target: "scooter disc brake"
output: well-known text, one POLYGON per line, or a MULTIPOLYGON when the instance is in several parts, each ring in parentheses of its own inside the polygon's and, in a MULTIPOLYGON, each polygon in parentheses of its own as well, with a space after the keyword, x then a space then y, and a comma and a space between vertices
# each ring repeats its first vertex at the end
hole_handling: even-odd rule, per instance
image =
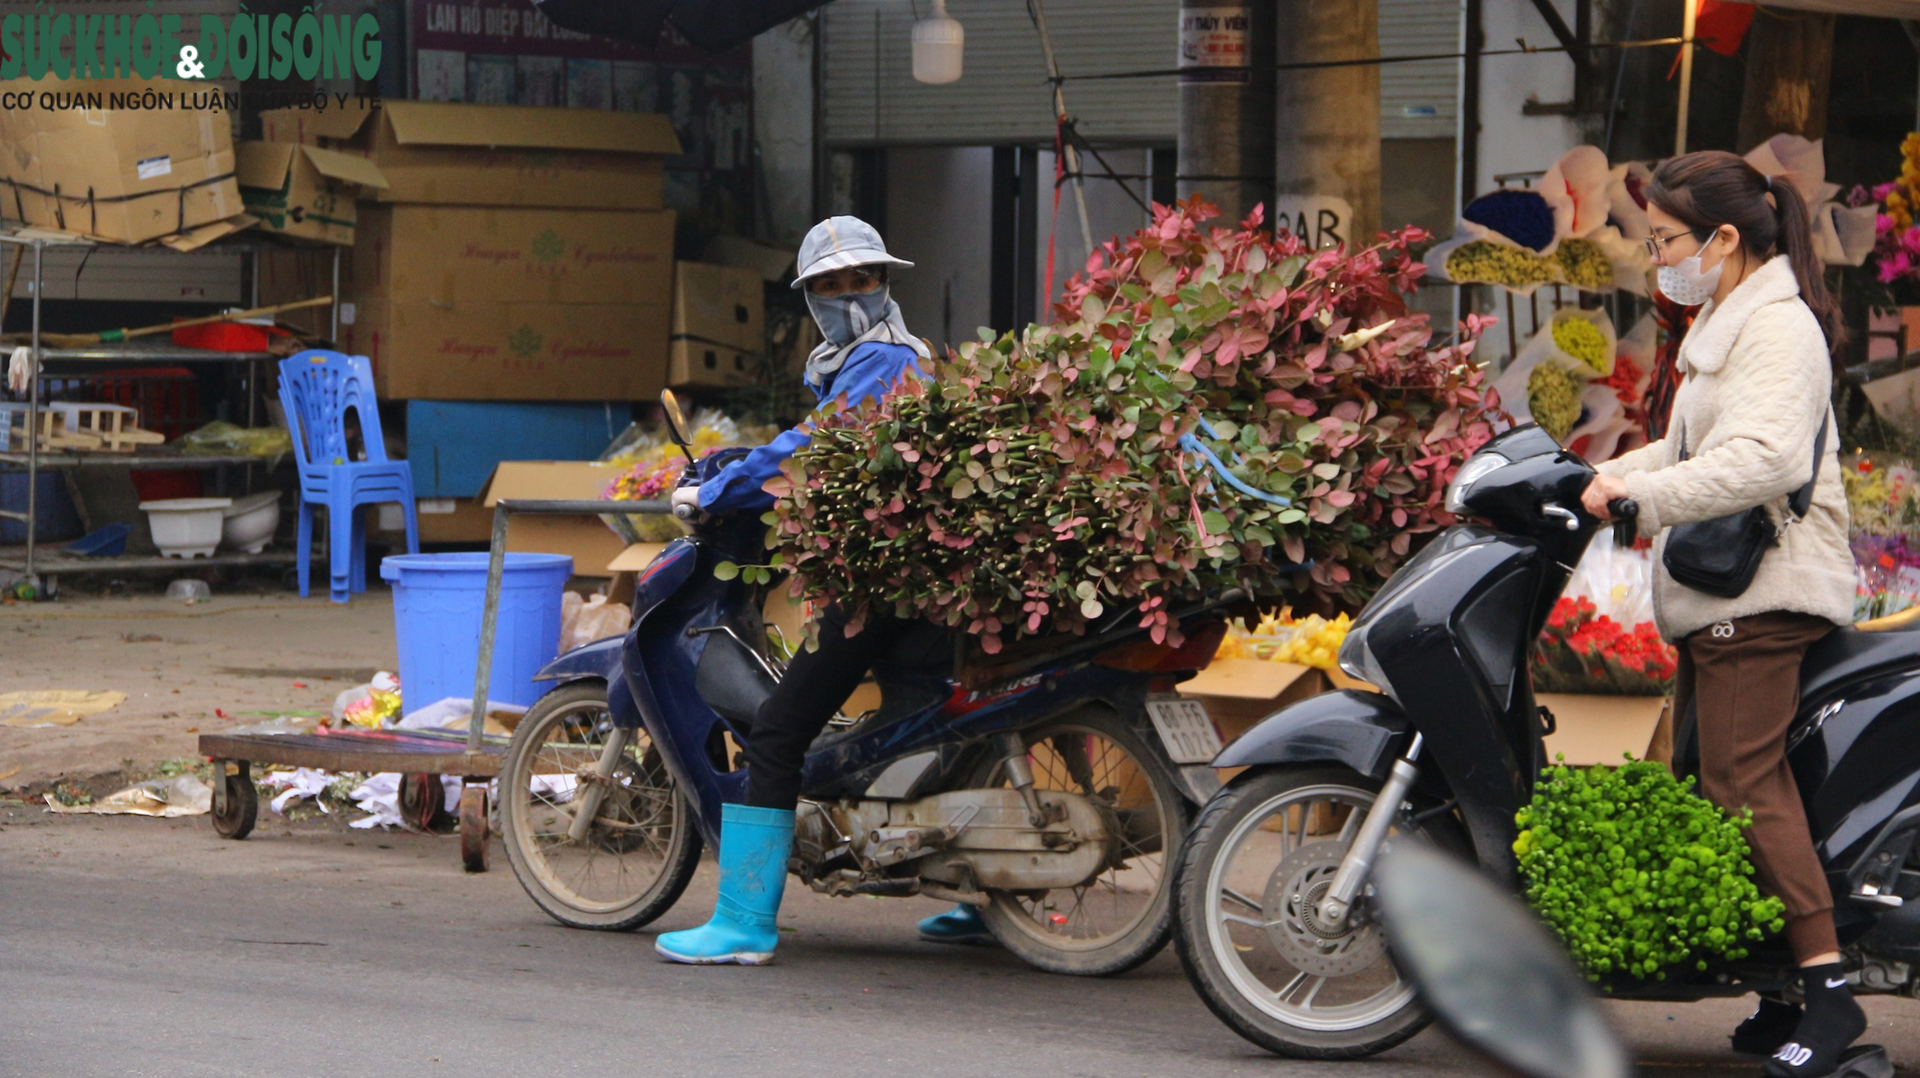
POLYGON ((1305 844, 1283 858, 1271 876, 1263 896, 1263 919, 1267 939, 1292 968, 1315 976, 1346 977, 1370 967, 1385 954, 1386 940, 1377 926, 1367 922, 1364 900, 1357 902, 1347 921, 1336 928, 1323 922, 1317 911, 1320 902, 1331 885, 1348 847, 1335 840, 1305 844))

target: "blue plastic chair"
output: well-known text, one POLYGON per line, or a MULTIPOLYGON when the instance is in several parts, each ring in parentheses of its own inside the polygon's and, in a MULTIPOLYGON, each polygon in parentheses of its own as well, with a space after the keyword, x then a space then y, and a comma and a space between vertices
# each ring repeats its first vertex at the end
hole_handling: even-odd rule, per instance
POLYGON ((334 602, 349 602, 352 593, 366 591, 365 527, 359 511, 361 505, 398 502, 404 514, 408 553, 419 553, 417 514, 409 463, 387 459, 368 358, 323 350, 308 350, 281 361, 279 394, 293 438, 299 479, 298 538, 298 580, 301 597, 309 596, 313 515, 314 505, 324 506, 328 515, 331 597, 334 602), (344 418, 349 407, 356 411, 367 460, 351 461, 344 418))

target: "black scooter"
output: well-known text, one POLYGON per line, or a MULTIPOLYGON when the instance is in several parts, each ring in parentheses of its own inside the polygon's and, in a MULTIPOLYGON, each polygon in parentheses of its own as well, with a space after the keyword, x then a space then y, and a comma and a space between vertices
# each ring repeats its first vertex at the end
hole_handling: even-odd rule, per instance
MULTIPOLYGON (((1354 623, 1338 656, 1343 670, 1380 690, 1327 693, 1282 709, 1245 734, 1212 762, 1245 770, 1209 801, 1189 839, 1176 882, 1178 949, 1190 979, 1212 1010, 1236 1032, 1273 1052, 1302 1058, 1359 1058, 1392 1048, 1423 1028, 1430 1014, 1394 959, 1376 919, 1370 868, 1395 835, 1417 834, 1474 861, 1495 880, 1515 885, 1515 813, 1531 796, 1554 719, 1534 698, 1526 664, 1530 647, 1600 523, 1580 509, 1593 469, 1532 424, 1499 435, 1462 466, 1446 497, 1450 513, 1486 521, 1449 527, 1390 579, 1354 623)), ((1919 994, 1920 889, 1920 618, 1895 631, 1837 630, 1810 651, 1803 670, 1801 712, 1789 737, 1789 755, 1835 897, 1837 925, 1856 992, 1919 994)), ((1615 997, 1672 1000, 1793 991, 1795 969, 1782 940, 1755 947, 1748 959, 1661 981, 1613 983, 1615 997)), ((1677 722, 1675 770, 1698 770, 1691 714, 1677 722)))

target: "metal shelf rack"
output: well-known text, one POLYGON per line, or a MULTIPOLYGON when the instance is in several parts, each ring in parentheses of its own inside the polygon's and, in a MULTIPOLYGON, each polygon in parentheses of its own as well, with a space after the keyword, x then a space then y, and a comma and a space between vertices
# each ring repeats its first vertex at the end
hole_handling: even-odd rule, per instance
MULTIPOLYGON (((82 558, 44 554, 37 549, 38 474, 44 468, 108 467, 147 468, 193 468, 263 464, 263 458, 233 455, 187 455, 160 449, 118 454, 41 453, 37 442, 45 361, 69 363, 158 364, 205 363, 244 364, 248 427, 256 423, 262 362, 273 357, 265 352, 225 352, 181 347, 164 338, 65 348, 45 347, 42 342, 41 307, 44 290, 44 254, 48 247, 96 247, 102 243, 82 237, 25 227, 0 232, 0 246, 24 247, 32 257, 30 350, 32 375, 29 379, 26 448, 22 451, 0 451, 0 464, 25 465, 27 477, 26 512, 0 509, 0 518, 23 522, 27 542, 17 550, 0 548, 0 568, 12 569, 35 581, 40 573, 197 566, 294 564, 295 554, 282 552, 253 555, 225 555, 187 560, 142 556, 82 558)), ((275 244, 218 241, 201 250, 254 252, 285 247, 275 244)), ((332 322, 337 336, 340 252, 334 249, 332 322)), ((258 266, 254 265, 251 306, 258 306, 258 266)))

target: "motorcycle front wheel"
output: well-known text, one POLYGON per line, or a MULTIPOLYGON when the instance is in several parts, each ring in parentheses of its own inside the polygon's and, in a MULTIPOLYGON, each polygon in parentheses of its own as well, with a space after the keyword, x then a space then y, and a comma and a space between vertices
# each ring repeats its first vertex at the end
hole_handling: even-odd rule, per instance
MULTIPOLYGON (((1344 767, 1270 769, 1241 777, 1208 802, 1187 842, 1177 880, 1176 948, 1192 984, 1209 1008, 1235 1032, 1275 1054, 1306 1059, 1359 1059, 1383 1052, 1417 1034, 1431 1020, 1409 980, 1398 970, 1364 892, 1346 922, 1336 927, 1320 921, 1317 909, 1376 794, 1379 785, 1344 767)), ((1444 814, 1419 825, 1402 815, 1388 837, 1417 832, 1450 848, 1459 845, 1444 814)))
POLYGON ((549 692, 527 712, 514 731, 499 774, 499 824, 504 846, 516 878, 540 908, 559 923, 576 928, 629 931, 653 920, 675 904, 694 874, 703 845, 690 809, 643 728, 635 731, 621 755, 588 832, 577 842, 569 836, 582 783, 591 781, 613 729, 604 683, 581 681, 549 692))
MULTIPOLYGON (((1081 976, 1108 976, 1132 970, 1158 953, 1170 939, 1173 875, 1190 814, 1164 755, 1123 718, 1105 709, 1085 709, 1023 731, 1037 791, 1069 791, 1093 801, 1115 828, 1113 846, 1102 870, 1076 887, 1037 891, 990 891, 982 916, 995 938, 1019 958, 1042 971, 1081 976)), ((978 776, 975 786, 1008 786, 1004 768, 995 760, 978 776)))

